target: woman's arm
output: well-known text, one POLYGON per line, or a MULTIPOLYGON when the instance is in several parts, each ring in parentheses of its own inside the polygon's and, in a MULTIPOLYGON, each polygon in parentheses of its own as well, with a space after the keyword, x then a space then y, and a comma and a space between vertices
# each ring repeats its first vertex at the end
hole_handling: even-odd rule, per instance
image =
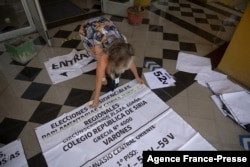
POLYGON ((144 83, 144 81, 138 74, 137 68, 134 62, 131 64, 130 70, 132 71, 132 72, 134 76, 137 81, 138 82, 142 84, 144 83))
POLYGON ((95 88, 93 102, 91 105, 91 107, 97 107, 99 104, 99 100, 102 84, 102 80, 105 76, 105 72, 107 64, 108 64, 108 60, 106 55, 104 54, 99 46, 95 46, 96 50, 95 49, 97 56, 97 62, 96 75, 95 88))

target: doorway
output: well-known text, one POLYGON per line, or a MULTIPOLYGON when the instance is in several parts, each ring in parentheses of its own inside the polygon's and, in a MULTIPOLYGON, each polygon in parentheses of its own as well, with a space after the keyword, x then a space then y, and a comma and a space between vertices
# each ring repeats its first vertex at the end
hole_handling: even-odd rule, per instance
POLYGON ((1 0, 0 3, 0 41, 2 41, 10 39, 18 36, 27 34, 32 32, 35 31, 35 26, 31 17, 31 15, 29 11, 28 6, 25 0, 11 0, 5 1, 1 0))
POLYGON ((0 41, 8 40, 14 38, 28 34, 37 31, 45 40, 49 46, 52 46, 49 35, 47 29, 71 23, 77 21, 82 20, 85 18, 89 18, 91 15, 96 16, 102 14, 101 9, 100 0, 20 0, 0 0, 0 41))
POLYGON ((101 9, 100 0, 39 0, 44 19, 48 28, 48 29, 52 28, 71 23, 77 21, 81 20, 87 15, 95 13, 100 13, 101 9))

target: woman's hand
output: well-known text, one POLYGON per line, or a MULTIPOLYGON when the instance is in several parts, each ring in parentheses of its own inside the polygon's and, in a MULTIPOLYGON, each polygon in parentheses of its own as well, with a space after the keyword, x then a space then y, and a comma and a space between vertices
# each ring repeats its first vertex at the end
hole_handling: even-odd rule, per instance
POLYGON ((132 71, 132 72, 134 76, 138 83, 143 84, 144 82, 144 81, 138 74, 137 68, 134 62, 131 64, 130 70, 132 71))
POLYGON ((138 83, 143 84, 144 84, 144 80, 142 78, 138 77, 137 76, 136 80, 138 83))
POLYGON ((93 100, 89 102, 89 106, 93 108, 94 108, 98 107, 99 103, 99 101, 97 100, 93 100))

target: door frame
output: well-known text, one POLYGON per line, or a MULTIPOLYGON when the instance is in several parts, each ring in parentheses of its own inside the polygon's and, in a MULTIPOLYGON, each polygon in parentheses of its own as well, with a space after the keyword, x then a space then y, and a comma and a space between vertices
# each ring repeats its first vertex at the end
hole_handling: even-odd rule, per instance
POLYGON ((38 32, 40 34, 50 47, 52 46, 52 43, 50 39, 46 23, 45 22, 42 11, 42 9, 41 9, 39 0, 26 0, 29 2, 30 6, 30 10, 32 14, 33 19, 35 24, 36 29, 38 32))

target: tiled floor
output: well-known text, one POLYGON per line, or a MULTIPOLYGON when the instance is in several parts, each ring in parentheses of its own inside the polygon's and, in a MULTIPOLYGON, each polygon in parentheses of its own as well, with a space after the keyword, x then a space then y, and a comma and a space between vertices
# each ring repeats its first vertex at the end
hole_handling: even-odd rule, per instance
MULTIPOLYGON (((195 75, 175 70, 177 57, 179 51, 191 53, 202 56, 214 57, 217 49, 229 42, 232 35, 243 13, 227 7, 221 4, 217 3, 204 4, 189 0, 170 1, 164 0, 157 1, 155 0, 151 2, 151 6, 147 8, 143 24, 135 26, 129 25, 126 18, 103 14, 112 20, 133 45, 136 50, 136 61, 139 73, 149 71, 143 65, 144 60, 153 60, 166 69, 169 73, 174 75, 176 79, 176 86, 167 88, 154 90, 157 95, 169 105, 218 150, 243 150, 239 143, 239 134, 245 134, 249 133, 237 125, 231 120, 222 115, 210 98, 211 92, 206 88, 200 85, 193 80, 195 75)), ((3 43, 0 46, 0 144, 4 145, 18 138, 21 138, 28 162, 30 167, 47 166, 43 158, 34 130, 34 128, 55 118, 63 113, 68 112, 90 100, 94 89, 95 71, 90 72, 73 79, 54 85, 51 82, 43 63, 52 57, 69 53, 74 48, 79 50, 84 49, 82 45, 77 32, 82 21, 80 21, 58 27, 49 30, 49 33, 52 38, 53 47, 48 47, 38 34, 31 34, 27 36, 32 38, 38 53, 29 63, 22 65, 14 62, 5 50, 3 43)), ((126 72, 122 77, 122 84, 133 78, 130 72, 126 72)))

